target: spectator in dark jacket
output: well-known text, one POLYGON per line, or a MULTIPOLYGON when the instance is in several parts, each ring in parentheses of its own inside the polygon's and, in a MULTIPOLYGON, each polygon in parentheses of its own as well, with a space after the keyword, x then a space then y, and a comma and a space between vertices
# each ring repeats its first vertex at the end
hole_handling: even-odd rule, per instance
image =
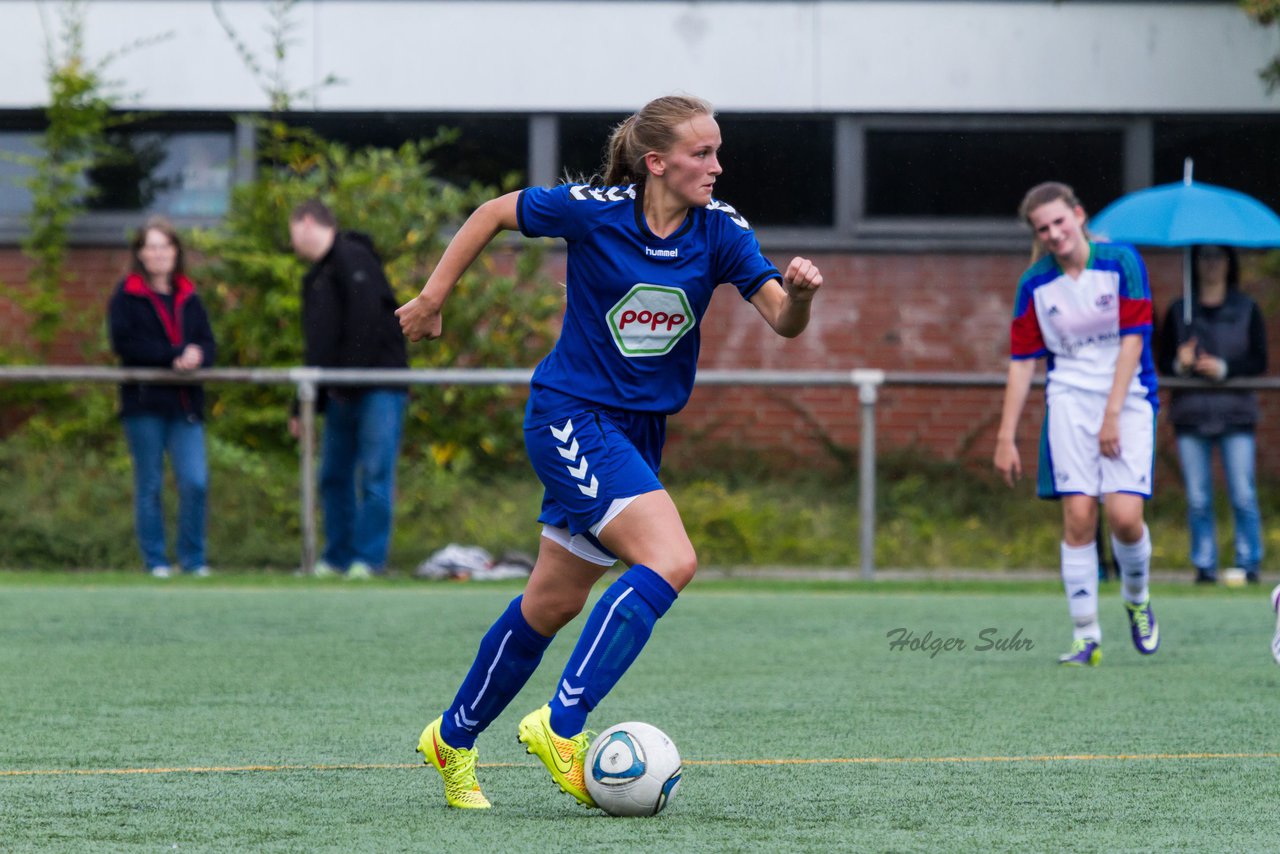
MULTIPOLYGON (((134 468, 136 532, 146 571, 159 579, 171 576, 161 502, 165 453, 175 473, 179 496, 177 559, 185 573, 208 576, 205 539, 208 474, 203 423, 204 395, 200 384, 181 385, 126 383, 120 386, 121 416, 134 468)), ((191 372, 214 363, 216 347, 208 316, 184 270, 182 245, 176 231, 164 218, 149 218, 131 242, 131 269, 110 298, 108 314, 111 345, 125 367, 171 368, 180 372, 191 372)))
POLYGON ((1260 516, 1255 485, 1255 432, 1259 409, 1255 392, 1216 385, 1227 378, 1260 375, 1267 370, 1266 328, 1258 304, 1238 290, 1239 261, 1231 247, 1206 245, 1192 249, 1192 281, 1193 315, 1189 326, 1185 319, 1183 299, 1175 300, 1166 312, 1159 350, 1159 367, 1165 373, 1206 380, 1202 387, 1173 390, 1169 416, 1175 431, 1187 495, 1192 558, 1198 583, 1214 583, 1218 564, 1213 493, 1212 456, 1215 445, 1219 449, 1233 513, 1236 566, 1245 570, 1247 581, 1257 584, 1263 551, 1260 516))
MULTIPOLYGON (((396 465, 407 401, 405 386, 331 386, 320 390, 318 408, 325 416, 320 465, 320 493, 326 544, 313 573, 319 577, 343 574, 348 578, 361 579, 384 571, 391 536, 396 465)), ((296 207, 290 218, 290 238, 296 254, 313 265, 302 280, 302 312, 306 365, 330 368, 407 369, 406 345, 395 312, 398 304, 370 238, 358 232, 339 231, 333 213, 317 199, 296 207)), ((297 417, 290 421, 291 433, 298 435, 297 417)))

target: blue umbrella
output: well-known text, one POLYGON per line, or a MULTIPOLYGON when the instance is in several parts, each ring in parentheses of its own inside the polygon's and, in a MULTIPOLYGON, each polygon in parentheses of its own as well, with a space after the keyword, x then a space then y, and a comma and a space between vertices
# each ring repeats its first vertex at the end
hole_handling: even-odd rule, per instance
POLYGON ((1184 180, 1130 193, 1104 208, 1090 223, 1090 230, 1096 235, 1107 239, 1145 245, 1188 247, 1184 255, 1184 318, 1190 324, 1192 301, 1191 290, 1190 245, 1213 244, 1247 247, 1280 246, 1280 216, 1255 198, 1231 189, 1192 182, 1192 161, 1188 158, 1185 164, 1184 180))

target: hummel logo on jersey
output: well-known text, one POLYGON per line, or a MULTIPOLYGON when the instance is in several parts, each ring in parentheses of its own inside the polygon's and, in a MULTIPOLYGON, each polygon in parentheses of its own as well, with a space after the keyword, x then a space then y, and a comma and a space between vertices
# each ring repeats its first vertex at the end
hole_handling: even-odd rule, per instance
POLYGON ((588 483, 589 463, 585 455, 580 455, 578 441, 573 436, 574 427, 571 418, 560 429, 547 425, 554 438, 561 443, 556 449, 562 459, 566 460, 565 470, 575 479, 581 482, 577 484, 579 490, 588 497, 595 498, 598 492, 598 478, 592 473, 588 483))
POLYGON ((585 185, 575 185, 570 188, 570 193, 574 199, 582 201, 591 200, 602 202, 613 202, 622 201, 627 198, 634 199, 636 195, 633 184, 625 187, 592 187, 585 185))
POLYGON ((646 256, 658 258, 667 258, 674 259, 678 257, 678 248, 664 249, 656 249, 646 246, 644 248, 646 256))

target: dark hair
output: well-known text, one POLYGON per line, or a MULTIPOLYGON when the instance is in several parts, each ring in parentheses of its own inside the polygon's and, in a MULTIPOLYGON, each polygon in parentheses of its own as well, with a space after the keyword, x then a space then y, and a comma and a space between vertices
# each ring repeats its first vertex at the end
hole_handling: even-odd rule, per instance
POLYGON ((290 218, 291 223, 300 221, 308 216, 320 225, 332 228, 337 228, 337 220, 330 208, 317 198, 313 198, 298 204, 291 213, 290 218))
POLYGON ((162 233, 176 249, 176 258, 171 280, 184 274, 184 251, 182 242, 175 228, 169 220, 161 216, 150 216, 136 232, 130 243, 131 256, 129 271, 147 277, 147 272, 140 259, 139 254, 146 241, 147 234, 153 230, 162 233))
MULTIPOLYGON (((1018 209, 1019 217, 1030 226, 1030 214, 1039 207, 1055 201, 1062 201, 1070 208, 1083 208, 1072 187, 1064 183, 1051 181, 1041 183, 1031 188, 1025 195, 1018 209)), ((1032 256, 1033 263, 1043 255, 1043 249, 1038 238, 1033 237, 1032 256)), ((1085 238, 1089 239, 1090 235, 1086 227, 1084 231, 1085 238)))
POLYGON ((1203 249, 1210 248, 1218 249, 1224 253, 1228 261, 1228 267, 1226 279, 1228 290, 1236 290, 1239 286, 1239 259, 1238 254, 1234 247, 1225 245, 1211 244, 1204 245, 1198 244, 1191 247, 1191 285, 1193 301, 1198 302, 1200 280, 1198 264, 1203 249))
POLYGON ((614 128, 607 146, 604 167, 604 184, 611 186, 643 183, 649 175, 644 163, 644 156, 650 152, 666 153, 673 148, 679 136, 679 127, 699 115, 715 116, 710 102, 693 96, 664 96, 651 101, 614 128))

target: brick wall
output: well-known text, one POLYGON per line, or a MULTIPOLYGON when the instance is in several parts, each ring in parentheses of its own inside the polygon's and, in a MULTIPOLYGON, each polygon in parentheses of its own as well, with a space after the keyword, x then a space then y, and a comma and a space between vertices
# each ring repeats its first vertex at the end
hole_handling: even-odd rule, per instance
MULTIPOLYGON (((105 316, 106 304, 112 290, 123 275, 128 262, 127 249, 78 248, 70 251, 68 261, 69 276, 64 294, 68 310, 75 322, 67 324, 67 334, 53 343, 48 360, 52 364, 75 364, 85 361, 81 345, 85 335, 101 336, 105 341, 105 316)), ((13 303, 0 295, 0 341, 6 343, 23 342, 34 348, 34 344, 24 333, 26 324, 21 312, 13 303)), ((16 248, 0 247, 0 282, 15 286, 25 282, 31 263, 16 248)))
MULTIPOLYGON (((801 338, 790 341, 774 337, 752 309, 727 288, 720 289, 704 328, 702 367, 740 367, 840 369, 869 366, 886 370, 1003 373, 1008 365, 1008 328, 1015 283, 1029 260, 1026 254, 918 254, 815 255, 826 280, 811 326, 801 338)), ((701 388, 673 427, 674 435, 708 435, 817 462, 855 453, 859 437, 857 391, 701 388)), ((955 389, 890 386, 881 389, 877 410, 878 448, 919 449, 948 458, 988 465, 998 425, 1003 389, 996 388, 955 389)), ((1156 307, 1159 314, 1181 291, 1181 252, 1146 252, 1156 307)), ((1263 424, 1259 432, 1260 468, 1271 476, 1280 475, 1280 395, 1263 393, 1263 424)), ((1020 426, 1019 445, 1025 467, 1033 471, 1043 407, 1039 393, 1033 389, 1020 426)), ((1243 287, 1267 308, 1275 282, 1261 281, 1247 263, 1243 287)), ((1162 420, 1158 442, 1162 471, 1176 465, 1171 432, 1162 420)), ((1280 342, 1280 317, 1268 313, 1269 341, 1280 342)), ((774 261, 782 262, 788 253, 775 252, 774 261)))
MULTIPOLYGON (((996 254, 958 253, 921 255, 868 253, 864 254, 812 254, 827 279, 808 330, 797 339, 783 339, 771 333, 755 311, 730 288, 719 288, 703 327, 701 367, 844 370, 862 367, 899 371, 1005 372, 1009 321, 1014 286, 1028 259, 1024 253, 996 254)), ((671 421, 671 453, 677 454, 701 438, 754 450, 775 462, 833 466, 841 459, 856 460, 860 419, 856 389, 699 388, 685 411, 671 421)), ((938 456, 987 465, 998 423, 1002 388, 882 387, 877 410, 877 445, 883 449, 919 449, 938 456)), ((123 250, 84 249, 73 252, 70 303, 88 312, 88 329, 99 335, 104 304, 128 257, 123 250)), ((1176 298, 1181 289, 1181 254, 1176 251, 1145 252, 1158 312, 1176 298)), ((1280 393, 1263 393, 1263 424, 1259 433, 1260 469, 1270 476, 1280 476, 1280 393)), ((1033 468, 1043 404, 1034 390, 1020 425, 1020 447, 1026 467, 1033 468)), ((15 249, 0 249, 0 281, 20 282, 27 265, 15 249)), ((1276 283, 1265 281, 1246 262, 1244 288, 1269 309, 1276 283)), ((11 306, 0 300, 0 334, 11 336, 20 325, 11 306)), ((75 339, 58 342, 52 362, 80 361, 75 339)), ((1164 463, 1173 461, 1171 432, 1162 420, 1158 445, 1164 463)), ((1280 342, 1280 311, 1268 311, 1270 342, 1280 342)), ((563 281, 563 256, 553 254, 548 261, 553 276, 563 281)), ((791 253, 777 250, 769 254, 781 264, 791 253)))

